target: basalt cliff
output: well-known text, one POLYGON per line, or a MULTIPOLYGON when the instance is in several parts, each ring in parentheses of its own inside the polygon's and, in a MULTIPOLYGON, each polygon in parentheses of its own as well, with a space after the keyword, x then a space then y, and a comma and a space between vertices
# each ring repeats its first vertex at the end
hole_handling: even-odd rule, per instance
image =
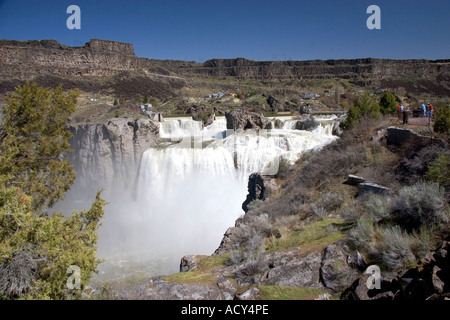
POLYGON ((88 92, 112 92, 119 96, 130 96, 145 92, 160 98, 169 98, 179 94, 178 90, 186 86, 198 85, 197 81, 191 81, 192 77, 212 80, 230 77, 240 80, 254 79, 270 86, 273 80, 297 80, 301 81, 334 79, 346 81, 360 87, 373 86, 387 88, 403 87, 409 92, 426 92, 437 95, 450 95, 450 60, 393 60, 368 58, 347 60, 277 61, 255 61, 242 58, 232 59, 214 59, 201 63, 186 61, 157 60, 136 57, 132 44, 93 39, 83 46, 75 47, 66 46, 54 40, 26 41, 0 40, 0 93, 5 93, 24 81, 32 79, 43 85, 52 86, 61 82, 66 89, 77 87, 88 92))

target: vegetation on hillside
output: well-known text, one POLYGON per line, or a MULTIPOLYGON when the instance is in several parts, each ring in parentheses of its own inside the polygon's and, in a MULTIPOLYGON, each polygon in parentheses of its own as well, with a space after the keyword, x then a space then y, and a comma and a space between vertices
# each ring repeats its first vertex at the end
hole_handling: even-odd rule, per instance
POLYGON ((374 119, 367 115, 373 115, 378 118, 377 107, 367 96, 354 105, 365 115, 353 121, 351 129, 346 130, 338 140, 320 150, 306 154, 293 166, 283 166, 284 172, 279 174, 281 186, 274 196, 264 201, 259 200, 252 203, 249 210, 237 223, 245 226, 237 236, 237 242, 228 259, 229 264, 239 264, 252 262, 255 268, 264 268, 264 255, 270 252, 299 247, 303 253, 320 250, 340 239, 346 239, 354 249, 361 253, 367 264, 375 264, 388 271, 397 271, 413 266, 431 250, 435 249, 450 233, 448 226, 450 216, 448 180, 449 160, 447 147, 441 145, 421 146, 411 145, 400 148, 387 145, 385 140, 372 140, 378 131, 388 126, 390 120, 374 119), (358 195, 357 187, 343 185, 349 174, 359 175, 390 188, 390 195, 358 195))

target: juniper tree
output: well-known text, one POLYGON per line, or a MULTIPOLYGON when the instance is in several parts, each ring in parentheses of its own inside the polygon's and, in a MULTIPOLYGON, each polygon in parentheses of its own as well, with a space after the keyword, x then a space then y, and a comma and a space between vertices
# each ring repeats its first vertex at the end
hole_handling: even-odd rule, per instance
POLYGON ((64 94, 61 85, 54 89, 46 89, 27 82, 22 86, 17 87, 13 95, 6 98, 7 103, 3 106, 2 137, 0 145, 0 180, 7 186, 14 186, 20 188, 28 195, 32 197, 32 205, 34 209, 45 209, 52 206, 63 197, 75 180, 75 171, 68 161, 64 159, 64 155, 71 151, 70 144, 71 132, 65 127, 68 120, 75 110, 76 100, 79 94, 76 89, 64 94))
POLYGON ((71 150, 69 142, 71 135, 66 126, 71 115, 74 111, 78 94, 77 90, 64 93, 61 86, 54 89, 47 89, 39 87, 35 84, 26 83, 16 89, 3 108, 3 117, 0 140, 0 298, 18 298, 57 299, 80 297, 82 291, 69 289, 66 282, 71 274, 67 274, 68 267, 74 265, 80 268, 80 290, 85 286, 100 261, 96 257, 97 232, 103 216, 105 203, 99 191, 89 211, 74 212, 69 216, 59 213, 48 214, 46 211, 62 198, 74 181, 75 172, 63 155, 71 150))
POLYGON ((384 114, 389 114, 393 113, 397 110, 397 106, 396 97, 395 95, 388 91, 385 91, 381 97, 379 104, 380 106, 380 111, 384 114))

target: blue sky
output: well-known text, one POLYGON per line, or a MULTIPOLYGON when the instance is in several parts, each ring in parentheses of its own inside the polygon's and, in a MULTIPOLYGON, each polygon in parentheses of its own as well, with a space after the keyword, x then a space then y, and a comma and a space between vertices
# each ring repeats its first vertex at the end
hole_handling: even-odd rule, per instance
POLYGON ((101 0, 31 0, 0 0, 0 39, 29 40, 54 39, 69 46, 80 46, 94 38, 132 43, 137 56, 146 58, 203 61, 214 58, 232 58, 241 57, 257 60, 291 60, 372 58, 412 59, 450 59, 450 0, 409 1, 403 0, 261 0, 147 0, 111 1, 101 0), (365 24, 370 15, 365 10, 373 3, 381 8, 381 30, 369 30, 365 24), (67 6, 77 4, 81 10, 81 30, 70 30, 65 26, 70 14, 66 13, 67 6))

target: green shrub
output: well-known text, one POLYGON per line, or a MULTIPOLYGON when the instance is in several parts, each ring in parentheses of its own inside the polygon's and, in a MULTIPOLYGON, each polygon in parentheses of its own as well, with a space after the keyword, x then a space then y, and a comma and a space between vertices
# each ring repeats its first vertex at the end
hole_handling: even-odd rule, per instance
POLYGON ((450 190, 450 155, 442 153, 438 155, 437 159, 430 164, 427 172, 425 176, 425 180, 436 182, 447 190, 450 190))
POLYGON ((394 113, 397 109, 397 107, 396 96, 390 92, 389 91, 385 91, 381 97, 379 104, 381 113, 386 114, 390 114, 394 113))
POLYGON ((438 108, 437 108, 434 113, 433 115, 434 119, 434 123, 433 128, 435 132, 444 133, 449 133, 450 131, 450 106, 442 106, 438 108))
POLYGON ((349 108, 347 116, 345 120, 341 122, 340 127, 345 130, 352 129, 357 121, 359 121, 361 117, 366 117, 376 119, 381 116, 380 105, 367 93, 361 98, 356 99, 353 105, 349 108))
POLYGON ((75 172, 72 165, 64 158, 64 154, 71 151, 70 144, 71 133, 66 126, 69 118, 75 110, 76 102, 79 93, 77 89, 64 93, 61 85, 54 89, 39 88, 35 83, 27 83, 22 86, 17 87, 13 95, 6 98, 6 104, 2 106, 3 117, 2 126, 2 134, 0 146, 0 180, 6 186, 20 187, 33 201, 32 205, 36 209, 46 209, 53 206, 56 202, 62 199, 75 179, 75 172))

